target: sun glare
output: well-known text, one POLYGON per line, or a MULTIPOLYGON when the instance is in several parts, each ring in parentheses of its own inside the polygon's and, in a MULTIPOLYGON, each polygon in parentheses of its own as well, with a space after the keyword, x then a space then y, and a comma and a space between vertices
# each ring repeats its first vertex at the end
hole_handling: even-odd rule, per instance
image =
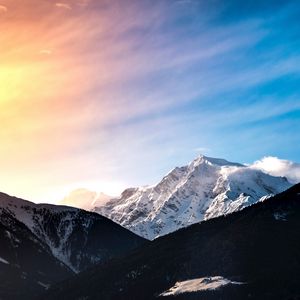
POLYGON ((0 99, 1 103, 9 101, 14 99, 18 99, 20 96, 22 88, 22 86, 26 85, 25 80, 26 75, 23 69, 19 67, 1 67, 0 70, 0 99))

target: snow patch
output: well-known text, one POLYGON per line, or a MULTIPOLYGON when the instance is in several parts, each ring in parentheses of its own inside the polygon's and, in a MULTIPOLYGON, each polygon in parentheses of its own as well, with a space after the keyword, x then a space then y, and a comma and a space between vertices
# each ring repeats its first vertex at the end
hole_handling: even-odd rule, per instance
POLYGON ((38 281, 37 283, 41 286, 47 290, 49 289, 50 285, 48 284, 46 284, 42 282, 38 281))
POLYGON ((171 296, 186 293, 201 291, 210 291, 215 290, 227 285, 232 284, 245 284, 241 282, 237 282, 229 280, 221 276, 214 276, 212 277, 206 277, 189 280, 178 282, 172 287, 168 290, 160 294, 159 296, 171 296))
POLYGON ((282 212, 274 212, 273 215, 275 219, 275 220, 282 221, 287 221, 287 217, 288 213, 286 212, 280 211, 282 212))
POLYGON ((9 262, 3 258, 1 256, 0 258, 0 262, 5 264, 9 264, 9 262))

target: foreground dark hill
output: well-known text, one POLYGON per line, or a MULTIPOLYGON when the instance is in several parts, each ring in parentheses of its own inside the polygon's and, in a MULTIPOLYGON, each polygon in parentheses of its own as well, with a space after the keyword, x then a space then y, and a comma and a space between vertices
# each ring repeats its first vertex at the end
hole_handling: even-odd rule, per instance
POLYGON ((0 216, 4 213, 15 218, 26 226, 32 233, 49 247, 53 255, 75 272, 79 272, 96 264, 107 260, 117 255, 123 254, 146 241, 136 235, 110 220, 97 214, 71 207, 45 204, 37 204, 1 193, 0 194, 0 216))
POLYGON ((127 253, 134 248, 147 241, 110 220, 97 214, 70 207, 40 204, 36 204, 0 193, 0 299, 9 299, 11 294, 13 299, 32 299, 33 296, 46 289, 54 283, 58 282, 94 265, 103 263, 110 259, 127 253))
POLYGON ((237 285, 229 285, 213 291, 206 291, 182 294, 175 297, 176 300, 187 299, 299 299, 300 295, 300 185, 298 184, 287 191, 274 197, 233 214, 204 222, 179 231, 154 241, 137 250, 130 255, 122 259, 116 259, 103 266, 81 273, 73 279, 53 287, 42 299, 155 299, 171 299, 175 296, 162 297, 158 295, 169 289, 178 281, 211 276, 222 276, 230 280, 245 283, 237 285))
POLYGON ((23 224, 10 215, 3 212, 0 219, 0 299, 27 299, 44 291, 49 285, 60 281, 73 275, 73 273, 69 268, 54 257, 53 256, 49 247, 40 240, 23 224))

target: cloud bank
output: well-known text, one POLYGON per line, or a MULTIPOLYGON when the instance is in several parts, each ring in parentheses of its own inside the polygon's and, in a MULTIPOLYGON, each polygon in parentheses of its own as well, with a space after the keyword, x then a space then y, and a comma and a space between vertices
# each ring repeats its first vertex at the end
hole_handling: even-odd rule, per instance
POLYGON ((291 183, 299 183, 300 181, 300 163, 293 162, 288 160, 281 159, 277 157, 271 156, 266 156, 261 159, 256 161, 251 165, 252 167, 263 171, 271 175, 276 176, 283 176, 287 178, 291 183))

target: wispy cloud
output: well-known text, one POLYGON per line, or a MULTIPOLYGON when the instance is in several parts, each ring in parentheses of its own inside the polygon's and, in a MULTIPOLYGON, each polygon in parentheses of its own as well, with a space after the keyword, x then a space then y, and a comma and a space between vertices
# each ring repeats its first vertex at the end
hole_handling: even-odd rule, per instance
POLYGON ((52 50, 48 49, 43 49, 38 52, 43 55, 48 55, 52 54, 52 50))
POLYGON ((70 10, 72 9, 71 5, 70 5, 66 3, 55 3, 55 5, 56 7, 70 10))
POLYGON ((3 5, 0 5, 0 13, 4 13, 8 11, 7 7, 3 5))
POLYGON ((78 6, 85 7, 89 5, 90 1, 91 0, 79 0, 77 3, 78 6))
POLYGON ((205 154, 211 151, 210 150, 210 149, 206 147, 198 147, 194 149, 194 150, 200 154, 205 154))
POLYGON ((195 3, 195 0, 176 0, 174 3, 176 4, 183 5, 188 4, 186 5, 191 4, 195 3))

